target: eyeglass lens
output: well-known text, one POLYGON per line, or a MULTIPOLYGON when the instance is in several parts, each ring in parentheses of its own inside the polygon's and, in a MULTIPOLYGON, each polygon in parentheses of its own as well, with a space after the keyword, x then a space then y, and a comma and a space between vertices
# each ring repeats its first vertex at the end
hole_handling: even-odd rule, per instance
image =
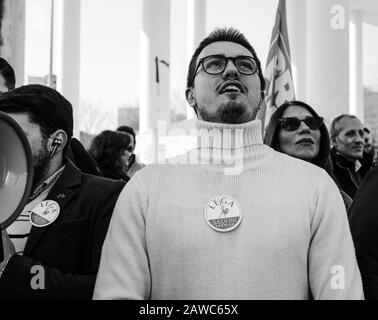
POLYGON ((250 57, 237 57, 233 58, 220 56, 208 56, 203 61, 203 66, 206 72, 210 74, 217 74, 221 73, 225 70, 228 60, 232 60, 239 72, 243 74, 250 75, 256 72, 257 68, 256 62, 250 57))

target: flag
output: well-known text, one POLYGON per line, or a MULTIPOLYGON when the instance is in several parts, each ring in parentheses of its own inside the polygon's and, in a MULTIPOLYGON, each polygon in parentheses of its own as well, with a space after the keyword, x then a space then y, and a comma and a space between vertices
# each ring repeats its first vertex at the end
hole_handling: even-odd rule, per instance
POLYGON ((277 108, 284 103, 295 99, 294 87, 292 78, 290 52, 286 16, 286 0, 279 0, 279 3, 276 15, 276 20, 272 32, 270 47, 267 60, 264 79, 266 83, 265 92, 265 98, 262 105, 260 116, 264 129, 268 124, 271 116, 277 108))

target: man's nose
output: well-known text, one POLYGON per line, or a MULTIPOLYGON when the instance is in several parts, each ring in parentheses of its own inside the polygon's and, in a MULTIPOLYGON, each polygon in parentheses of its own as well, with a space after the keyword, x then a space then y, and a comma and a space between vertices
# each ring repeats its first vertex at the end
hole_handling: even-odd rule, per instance
POLYGON ((358 133, 355 140, 355 143, 362 144, 364 144, 364 140, 363 137, 361 137, 358 133))
POLYGON ((228 60, 224 71, 223 74, 225 78, 230 77, 240 77, 240 74, 238 70, 234 64, 232 60, 228 60))

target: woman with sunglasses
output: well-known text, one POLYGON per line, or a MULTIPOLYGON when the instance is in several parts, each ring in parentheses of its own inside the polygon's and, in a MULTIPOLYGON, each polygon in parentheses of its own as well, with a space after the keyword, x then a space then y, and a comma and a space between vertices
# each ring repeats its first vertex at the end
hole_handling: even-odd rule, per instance
MULTIPOLYGON (((264 143, 278 151, 289 155, 312 163, 326 170, 335 182, 332 170, 332 164, 330 160, 330 136, 322 118, 316 113, 312 107, 305 103, 300 101, 291 101, 285 103, 276 110, 272 116, 269 123, 265 134, 264 143)), ((351 198, 339 188, 341 193, 347 210, 348 210, 352 202, 351 198)))

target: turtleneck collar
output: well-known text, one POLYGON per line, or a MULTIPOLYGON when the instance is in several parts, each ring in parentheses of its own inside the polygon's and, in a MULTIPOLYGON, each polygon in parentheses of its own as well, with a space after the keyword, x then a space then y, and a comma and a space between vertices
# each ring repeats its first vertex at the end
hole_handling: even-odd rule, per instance
POLYGON ((196 124, 197 132, 197 145, 195 149, 190 152, 190 163, 194 163, 204 165, 207 169, 221 172, 227 175, 238 175, 248 169, 259 167, 274 153, 271 148, 263 144, 262 131, 262 125, 260 120, 256 120, 240 124, 233 124, 215 123, 198 120, 196 124))
POLYGON ((232 150, 244 148, 247 148, 254 145, 263 145, 261 120, 256 120, 240 124, 235 124, 215 123, 198 120, 196 125, 198 132, 198 148, 210 148, 228 150, 232 150))

